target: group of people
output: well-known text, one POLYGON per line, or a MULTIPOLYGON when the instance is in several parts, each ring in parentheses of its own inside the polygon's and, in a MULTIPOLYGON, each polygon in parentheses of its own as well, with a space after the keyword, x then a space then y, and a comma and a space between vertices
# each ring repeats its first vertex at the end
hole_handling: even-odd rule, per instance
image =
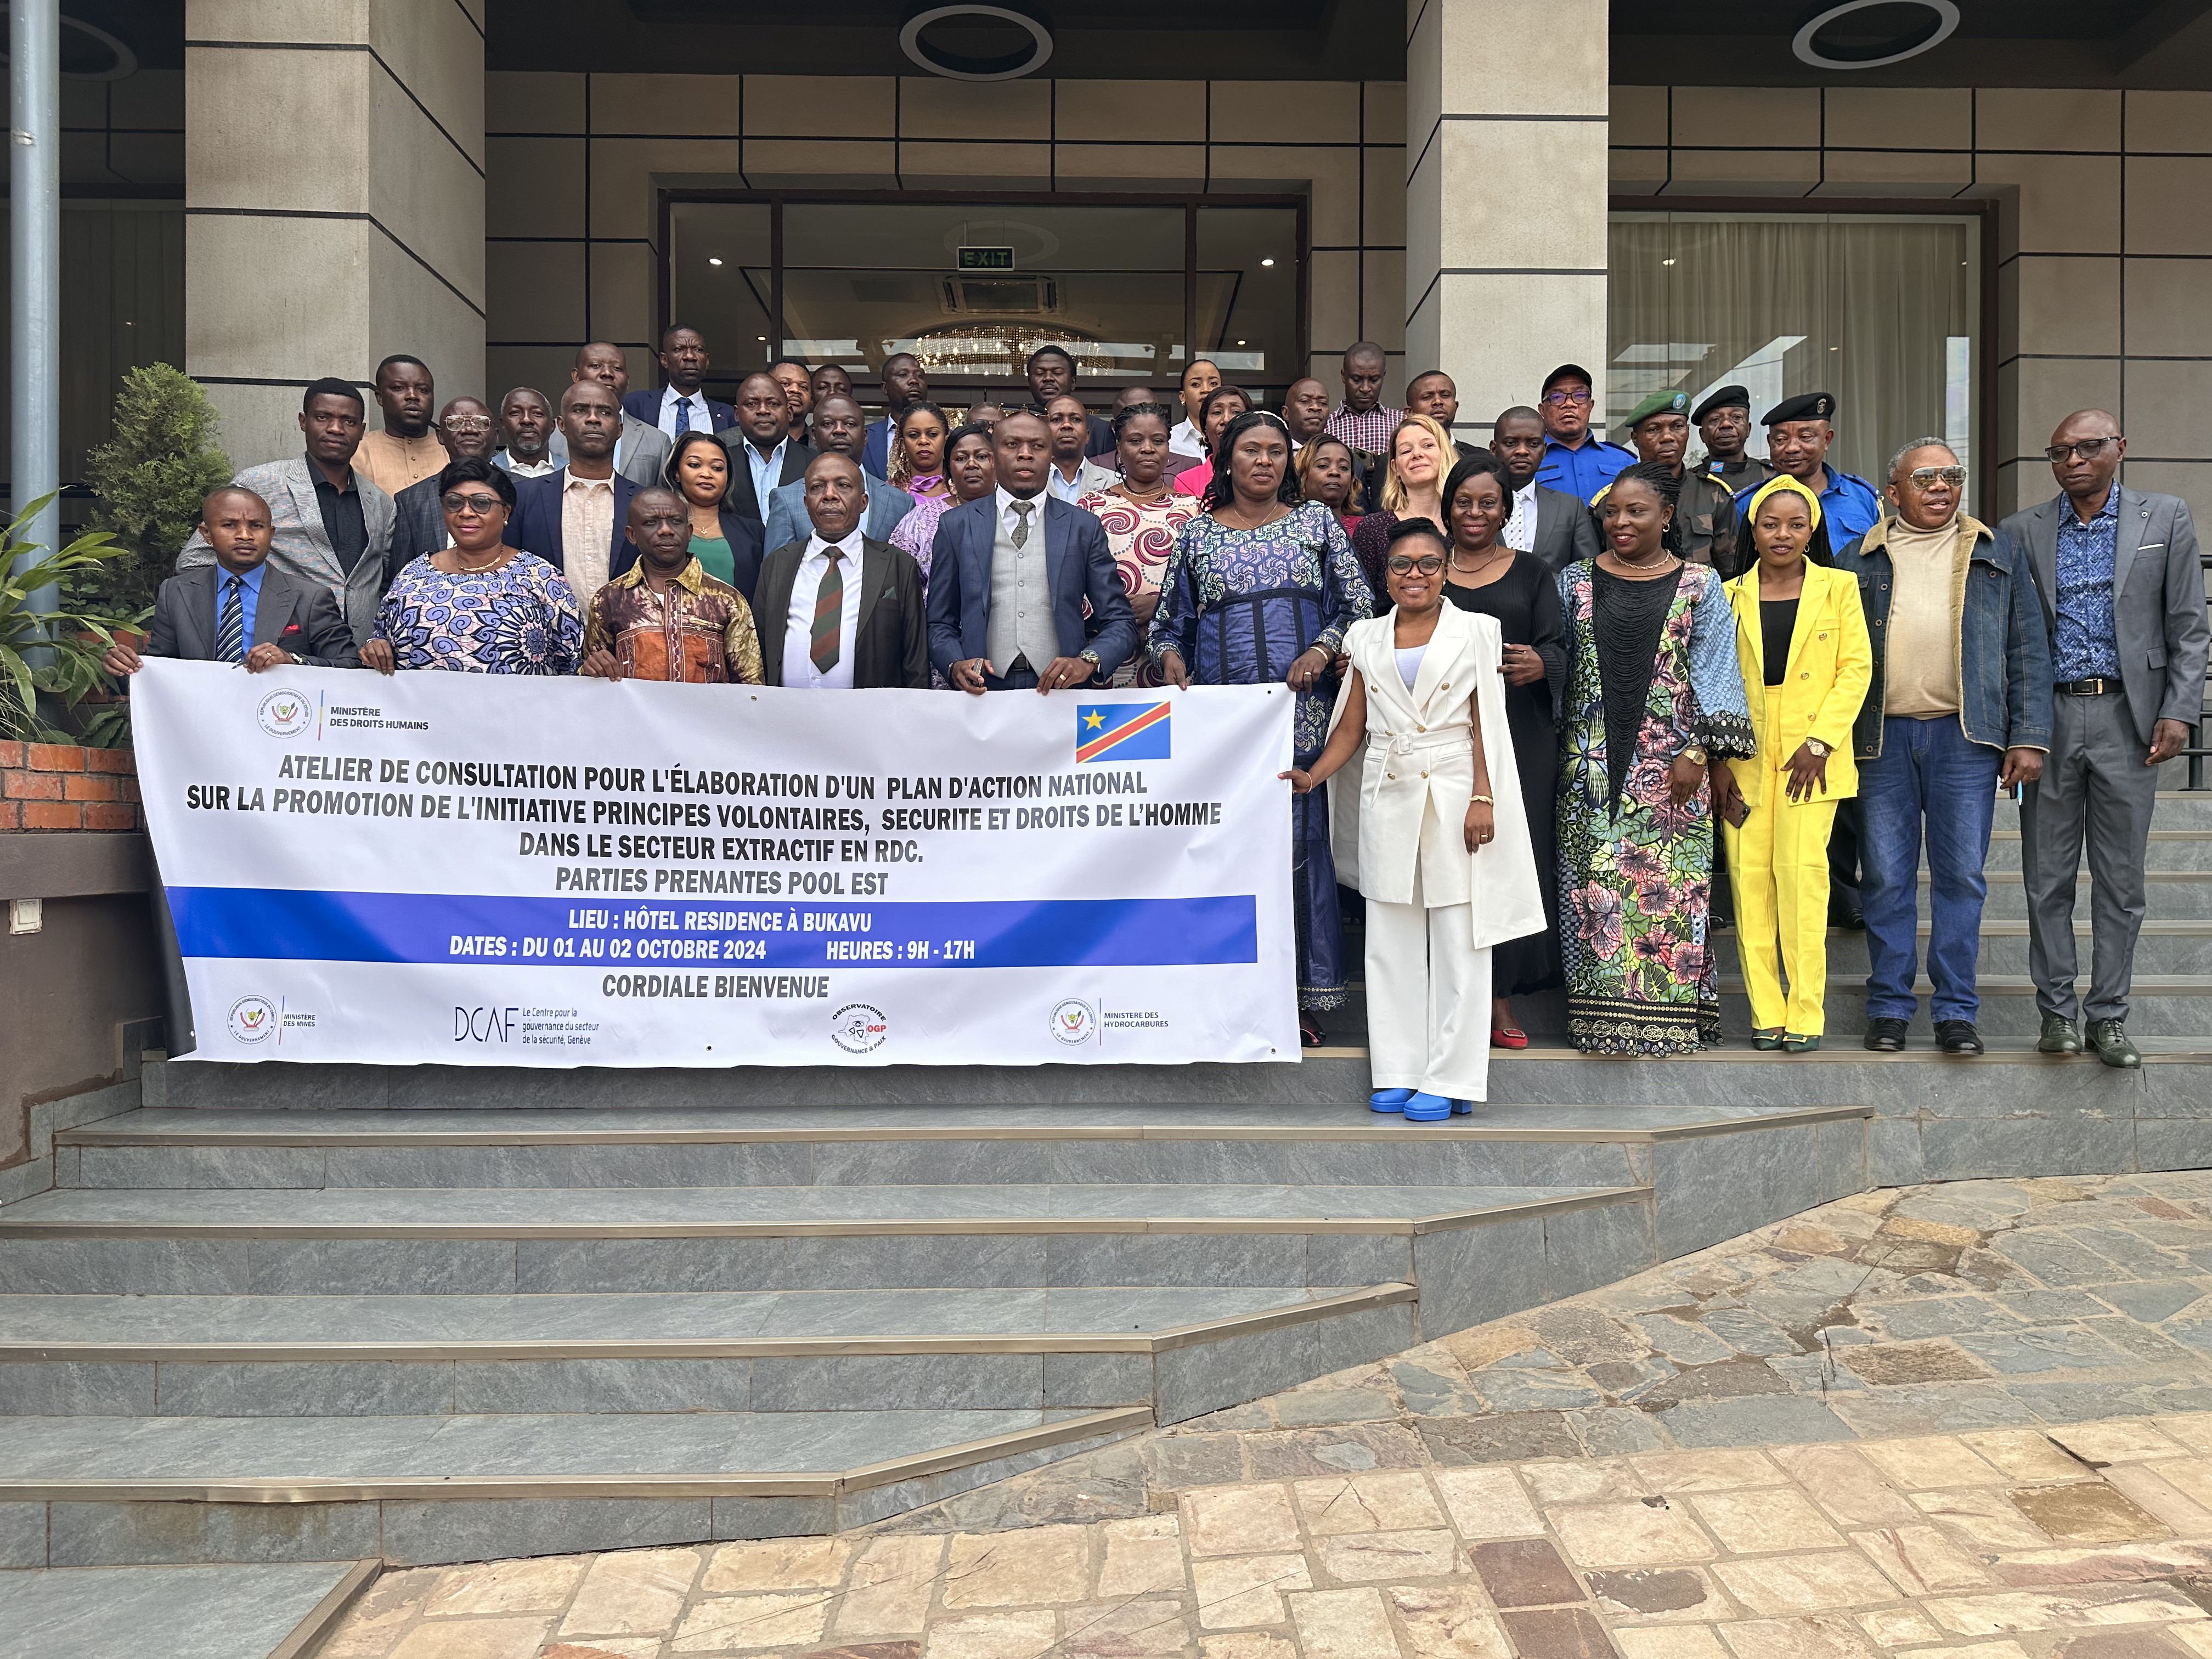
POLYGON ((1492 423, 1486 447, 1462 441, 1452 378, 1417 374, 1401 410, 1383 403, 1386 354, 1364 342, 1343 356, 1340 398, 1301 378, 1273 410, 1197 359, 1171 395, 1127 386, 1102 416, 1076 394, 1074 358, 1048 344, 1027 361, 1028 403, 945 410, 911 355, 881 366, 885 412, 869 420, 844 369, 781 362, 708 398, 705 340, 679 325, 659 341, 660 389, 632 391, 619 347, 586 344, 556 401, 531 388, 438 405, 428 368, 395 356, 374 377, 381 432, 351 383, 318 380, 302 398, 303 457, 250 468, 215 495, 160 599, 145 653, 232 660, 784 685, 1000 690, 1285 683, 1294 693, 1293 874, 1300 1025, 1310 1046, 1347 996, 1346 910, 1360 914, 1377 1109, 1431 1119, 1484 1098, 1490 1050, 1526 1046, 1511 1000, 1565 988, 1571 1041, 1595 1054, 1686 1054, 1720 1039, 1715 927, 1732 905, 1757 1048, 1806 1052, 1823 1038, 1827 927, 1863 924, 1870 943, 1867 1047, 1901 1050, 1917 1003, 1919 864, 1927 853, 1935 1033, 1947 1053, 1980 1053, 1975 982, 1985 860, 1999 789, 2019 795, 2043 1049, 2139 1063, 2124 1025, 2158 767, 2184 748, 2200 714, 2209 635, 2194 530, 2184 503, 2118 483, 2127 439, 2104 411, 2069 415, 2048 449, 2059 495, 1992 528, 1965 513, 1966 468, 1940 439, 1903 444, 1880 489, 1830 464, 1834 398, 1808 392, 1765 410, 1765 457, 1751 455, 1748 392, 1654 392, 1626 421, 1632 450, 1595 435, 1591 374, 1569 363, 1492 423), (2094 955, 2084 1033, 2071 920, 2084 841, 2092 863, 2094 955))

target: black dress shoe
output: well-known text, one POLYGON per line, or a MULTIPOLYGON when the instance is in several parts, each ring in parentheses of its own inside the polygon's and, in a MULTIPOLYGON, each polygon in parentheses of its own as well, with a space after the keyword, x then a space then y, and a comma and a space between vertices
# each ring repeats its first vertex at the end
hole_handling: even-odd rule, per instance
POLYGON ((1901 1053, 1905 1048, 1909 1022, 1899 1018, 1875 1017, 1869 1019, 1863 1046, 1869 1050, 1880 1053, 1901 1053))
POLYGON ((1938 1044, 1945 1054, 1956 1055, 1980 1055, 1986 1050, 1973 1022, 1961 1019, 1936 1021, 1935 1032, 1938 1044))
POLYGON ((1863 931, 1865 927, 1863 915, 1859 906, 1842 897, 1832 899, 1829 918, 1829 927, 1851 931, 1863 931))

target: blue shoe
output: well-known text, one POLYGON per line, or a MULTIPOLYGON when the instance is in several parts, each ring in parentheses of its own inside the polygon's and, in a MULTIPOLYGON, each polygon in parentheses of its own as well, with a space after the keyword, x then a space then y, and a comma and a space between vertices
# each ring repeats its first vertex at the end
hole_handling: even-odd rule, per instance
POLYGON ((1472 1100, 1455 1099, 1451 1103, 1452 1112, 1455 1115, 1472 1115, 1474 1109, 1474 1103, 1472 1100))
POLYGON ((1370 1109, 1377 1114, 1397 1114, 1402 1111, 1407 1103, 1413 1097, 1414 1091, 1404 1088, 1391 1088, 1375 1091, 1370 1096, 1370 1109))
POLYGON ((1453 1103, 1447 1097, 1422 1091, 1415 1091, 1403 1108, 1405 1116, 1408 1121, 1429 1122, 1447 1121, 1453 1112, 1453 1103))

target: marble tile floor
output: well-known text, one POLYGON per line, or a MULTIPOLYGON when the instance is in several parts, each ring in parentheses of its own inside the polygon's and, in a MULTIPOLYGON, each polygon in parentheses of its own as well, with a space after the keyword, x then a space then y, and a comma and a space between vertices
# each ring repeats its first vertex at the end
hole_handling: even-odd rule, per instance
POLYGON ((1041 1469, 847 1536, 395 1572, 374 1589, 324 1649, 325 1659, 743 1654, 882 1659, 2212 1659, 2212 1173, 1964 1182, 1854 1196, 1629 1279, 1253 1403, 1041 1469))
POLYGON ((325 1563, 0 1571, 0 1659, 121 1659, 122 1655, 159 1654, 165 1659, 265 1659, 341 1581, 350 1563, 325 1563))

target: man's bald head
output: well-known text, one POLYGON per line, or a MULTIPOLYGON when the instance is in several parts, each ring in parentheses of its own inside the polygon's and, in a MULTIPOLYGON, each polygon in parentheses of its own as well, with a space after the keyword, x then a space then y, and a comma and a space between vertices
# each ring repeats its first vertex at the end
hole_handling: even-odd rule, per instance
POLYGON ((2113 483, 2126 453, 2127 441, 2117 416, 2103 409, 2085 409, 2069 415, 2054 430, 2047 453, 2058 486, 2080 509, 2084 521, 2094 516, 2112 494, 2113 483))

